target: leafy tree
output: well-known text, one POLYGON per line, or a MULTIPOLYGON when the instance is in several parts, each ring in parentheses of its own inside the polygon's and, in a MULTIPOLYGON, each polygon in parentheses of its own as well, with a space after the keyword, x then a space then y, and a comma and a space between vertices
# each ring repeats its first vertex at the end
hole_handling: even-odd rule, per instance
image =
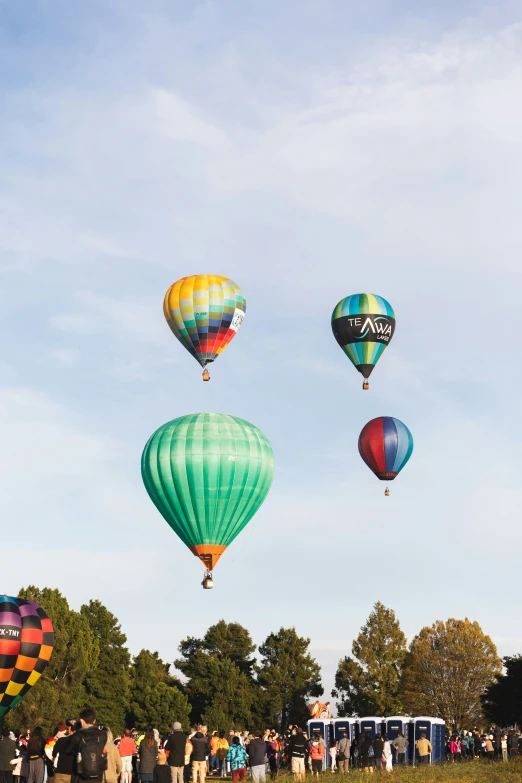
POLYGON ((88 604, 81 607, 81 615, 86 618, 93 635, 99 645, 99 657, 97 666, 87 674, 84 684, 89 705, 94 707, 100 721, 109 726, 116 732, 121 732, 125 726, 125 718, 129 700, 130 674, 129 676, 130 655, 125 645, 127 640, 116 617, 98 600, 91 600, 88 604))
POLYGON ((253 677, 254 660, 252 656, 256 648, 247 630, 237 623, 227 623, 222 620, 209 628, 202 640, 191 637, 182 641, 179 647, 181 658, 175 661, 175 665, 187 678, 185 690, 192 706, 191 715, 192 722, 207 721, 213 726, 221 725, 224 718, 221 706, 231 693, 229 685, 230 678, 238 688, 233 711, 229 713, 224 730, 232 723, 247 727, 251 708, 255 698, 256 687, 253 677))
POLYGON ((506 675, 498 674, 496 682, 489 686, 482 698, 483 711, 487 719, 498 725, 503 726, 518 724, 522 724, 522 655, 511 657, 505 657, 503 661, 506 671, 506 675))
POLYGON ((156 727, 162 735, 166 733, 172 728, 173 721, 179 721, 185 730, 189 728, 189 722, 190 704, 182 690, 178 679, 169 674, 170 666, 161 660, 157 652, 152 653, 147 650, 143 650, 135 657, 130 670, 130 703, 127 719, 128 726, 144 727, 150 725, 156 727))
POLYGON ((449 619, 446 623, 438 621, 431 626, 423 628, 413 640, 404 667, 403 684, 404 706, 412 714, 424 714, 443 718, 447 725, 454 727, 471 727, 482 720, 481 697, 501 670, 501 663, 495 646, 490 637, 485 635, 477 622, 466 620, 449 619))
POLYGON ((84 682, 87 675, 97 664, 99 656, 99 645, 90 628, 86 617, 70 609, 66 599, 57 589, 29 587, 20 590, 19 597, 37 602, 43 608, 52 620, 55 633, 55 643, 52 657, 41 678, 12 711, 5 717, 6 726, 15 729, 40 725, 50 732, 53 728, 57 720, 78 714, 79 709, 85 706, 85 695, 84 682))
POLYGON ((387 609, 382 603, 377 602, 367 621, 352 646, 353 659, 349 657, 340 660, 335 680, 335 689, 331 695, 340 699, 337 705, 339 715, 387 715, 400 714, 402 709, 401 690, 401 670, 407 651, 406 638, 392 609, 387 609))
POLYGON ((276 633, 271 633, 259 648, 262 659, 258 668, 258 682, 262 690, 261 697, 267 724, 273 726, 278 725, 284 730, 290 723, 303 725, 308 717, 307 700, 310 696, 317 697, 323 693, 321 679, 320 667, 308 652, 310 640, 297 635, 295 628, 282 628, 276 633))

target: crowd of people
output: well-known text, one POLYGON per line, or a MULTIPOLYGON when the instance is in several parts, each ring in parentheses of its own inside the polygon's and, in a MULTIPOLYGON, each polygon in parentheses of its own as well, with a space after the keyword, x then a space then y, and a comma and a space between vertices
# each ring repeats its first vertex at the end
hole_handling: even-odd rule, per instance
POLYGON ((488 732, 482 734, 476 727, 472 731, 464 730, 446 736, 446 759, 452 763, 468 760, 472 760, 481 758, 493 761, 507 761, 522 756, 522 736, 520 732, 513 729, 504 732, 498 725, 490 728, 488 732))
MULTIPOLYGON (((268 774, 274 780, 282 768, 293 773, 296 783, 303 783, 307 772, 318 777, 323 771, 347 773, 358 767, 369 773, 382 770, 392 771, 393 764, 407 764, 409 741, 401 732, 391 741, 386 734, 373 736, 364 733, 353 743, 345 732, 338 741, 332 739, 328 745, 319 733, 308 736, 301 727, 291 726, 283 733, 269 730, 249 732, 209 732, 204 725, 194 726, 187 735, 179 722, 175 722, 171 731, 163 738, 153 726, 139 732, 135 729, 126 729, 121 736, 114 737, 109 727, 98 724, 93 710, 88 708, 81 712, 79 718, 60 721, 51 737, 46 738, 41 727, 26 731, 17 738, 12 732, 0 738, 0 783, 137 783, 205 783, 207 776, 223 777, 231 775, 233 783, 244 781, 248 769, 254 783, 264 783, 268 774)), ((456 732, 446 738, 446 759, 451 762, 477 758, 504 761, 522 755, 522 737, 515 731, 504 732, 497 726, 484 735, 477 730, 456 732)), ((414 744, 420 764, 428 763, 433 748, 424 733, 414 744)))

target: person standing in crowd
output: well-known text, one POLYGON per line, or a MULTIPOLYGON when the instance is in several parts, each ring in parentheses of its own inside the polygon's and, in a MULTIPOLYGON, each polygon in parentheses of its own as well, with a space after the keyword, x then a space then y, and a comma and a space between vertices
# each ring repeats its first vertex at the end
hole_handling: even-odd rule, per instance
POLYGON ((333 774, 337 769, 337 744, 336 739, 332 737, 329 744, 329 752, 331 763, 331 770, 333 774))
POLYGON ((265 757, 266 753, 266 749, 265 742, 262 737, 262 733, 259 729, 254 732, 254 737, 250 742, 248 748, 248 755, 253 783, 263 783, 266 779, 265 757))
POLYGON ((502 732, 501 728, 496 724, 492 732, 493 736, 494 756, 496 760, 500 760, 501 756, 501 744, 502 732))
POLYGON ((504 733, 501 736, 501 757, 503 762, 507 761, 508 757, 507 748, 507 735, 508 734, 504 733))
POLYGON ((495 757, 494 741, 494 735, 492 734, 486 736, 485 744, 486 754, 488 760, 493 761, 495 757))
POLYGON ((393 744, 396 750, 397 758, 397 764, 402 765, 406 764, 406 749, 410 743, 405 738, 402 732, 398 732, 398 735, 393 744))
POLYGON ((296 733, 291 735, 288 747, 288 756, 291 762, 291 769, 295 779, 295 783, 304 783, 305 777, 305 758, 309 751, 309 741, 303 734, 303 730, 297 727, 296 733))
POLYGON ((105 747, 107 743, 107 733, 104 728, 96 726, 96 716, 93 708, 85 708, 80 713, 80 727, 73 733, 67 752, 75 758, 81 757, 81 772, 77 768, 77 774, 88 775, 90 783, 101 783, 106 767, 105 747))
POLYGON ((320 741, 320 735, 316 734, 313 738, 310 747, 310 753, 312 768, 312 775, 319 776, 323 768, 323 758, 325 754, 325 747, 320 741))
POLYGON ((518 754, 518 736, 514 730, 510 730, 508 734, 507 741, 507 748, 510 760, 514 759, 518 754))
POLYGON ((2 732, 0 742, 0 783, 12 783, 13 771, 12 760, 16 758, 16 740, 11 739, 2 732))
POLYGON ((278 751, 276 738, 275 734, 271 734, 266 741, 266 750, 271 779, 271 780, 275 780, 277 776, 278 768, 278 751))
POLYGON ((337 757, 339 764, 339 768, 341 773, 347 774, 349 770, 350 756, 350 747, 351 743, 348 737, 346 732, 343 732, 341 738, 338 743, 337 750, 338 750, 337 757))
POLYGON ((465 760, 467 758, 468 746, 467 735, 467 731, 463 730, 461 736, 460 735, 461 755, 461 760, 465 760))
POLYGON ((153 771, 153 783, 171 783, 171 772, 167 763, 166 753, 161 749, 158 753, 157 763, 156 764, 153 771))
POLYGON ((241 745, 239 736, 232 736, 232 743, 227 752, 226 761, 230 766, 233 783, 238 783, 246 778, 246 772, 247 754, 245 748, 241 745))
POLYGON ((229 747, 229 743, 225 736, 225 732, 219 732, 219 734, 216 749, 216 754, 218 762, 221 777, 224 777, 226 775, 227 765, 226 759, 229 747))
POLYGON ((383 748, 383 759, 385 766, 386 771, 391 772, 393 769, 393 757, 392 753, 391 744, 388 738, 388 734, 384 734, 383 739, 384 743, 383 748))
POLYGON ((475 743, 474 737, 472 732, 468 732, 467 741, 468 757, 473 760, 474 758, 474 741, 475 743))
POLYGON ((140 744, 139 751, 139 778, 142 783, 152 783, 154 769, 156 765, 159 748, 153 729, 150 725, 146 730, 145 734, 140 744))
MULTIPOLYGON (((122 761, 117 747, 115 746, 112 732, 109 727, 105 727, 105 731, 107 736, 107 741, 105 747, 105 751, 107 759, 107 768, 104 773, 103 778, 103 783, 117 783, 119 775, 121 774, 122 768, 122 761)), ((66 780, 57 780, 57 774, 55 774, 55 783, 70 783, 66 780)))
POLYGON ((210 746, 211 750, 209 758, 209 770, 210 774, 213 774, 215 770, 219 770, 219 763, 217 757, 217 750, 219 738, 219 734, 216 730, 210 739, 210 746))
MULTIPOLYGON (((420 739, 416 741, 416 746, 419 756, 419 764, 428 764, 430 761, 430 755, 432 752, 432 747, 431 743, 427 739, 425 733, 421 733, 420 739)), ((450 745, 451 748, 451 742, 450 745)))
POLYGON ((370 734, 364 734, 361 738, 359 744, 358 752, 359 764, 365 771, 373 774, 374 770, 374 766, 373 759, 374 757, 373 742, 370 734))
POLYGON ((205 783, 206 776, 207 758, 210 754, 210 743, 208 738, 202 731, 198 730, 191 740, 193 748, 192 757, 192 777, 193 783, 197 783, 199 776, 199 783, 205 783))
POLYGON ((122 763, 121 783, 132 783, 133 777, 133 759, 137 754, 137 749, 136 744, 131 735, 131 730, 125 728, 124 733, 118 747, 122 763))
POLYGON ((452 734, 450 738, 449 745, 451 757, 450 755, 451 764, 452 763, 456 762, 455 761, 457 750, 457 746, 458 738, 456 734, 452 734))
POLYGON ((164 744, 164 750, 168 750, 168 764, 172 778, 171 783, 183 783, 184 777, 185 753, 187 739, 182 729, 181 723, 174 722, 173 727, 173 731, 169 736, 164 744))
POLYGON ((65 732, 62 736, 57 739, 52 748, 52 759, 55 771, 54 774, 54 783, 70 783, 72 777, 76 772, 76 760, 68 751, 71 741, 71 737, 73 733, 73 729, 71 725, 64 722, 66 727, 65 732))
POLYGON ((377 733, 375 740, 373 741, 373 745, 375 764, 377 771, 380 771, 382 768, 382 759, 383 755, 384 741, 380 733, 377 733))
POLYGON ((45 740, 42 728, 38 726, 32 732, 27 744, 27 749, 29 764, 28 780, 27 783, 44 783, 45 771, 44 751, 45 747, 45 740))

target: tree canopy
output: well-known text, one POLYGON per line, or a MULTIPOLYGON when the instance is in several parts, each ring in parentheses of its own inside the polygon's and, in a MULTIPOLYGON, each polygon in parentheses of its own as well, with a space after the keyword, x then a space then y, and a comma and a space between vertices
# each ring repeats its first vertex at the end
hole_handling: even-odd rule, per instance
POLYGON ((338 698, 337 707, 340 716, 355 715, 399 715, 402 711, 401 676, 402 666, 407 653, 406 638, 393 611, 387 608, 381 603, 377 601, 367 621, 354 641, 352 647, 353 658, 346 657, 340 661, 336 674, 333 696, 338 698))
POLYGON ((430 715, 443 718, 449 727, 469 728, 481 722, 482 716, 481 697, 501 671, 501 663, 495 646, 490 637, 484 634, 478 622, 472 622, 467 619, 463 620, 450 619, 446 622, 438 621, 431 626, 423 628, 413 640, 404 666, 403 681, 404 707, 412 714, 430 715))
POLYGON ((522 724, 522 655, 510 657, 504 657, 503 662, 506 673, 497 675, 496 681, 489 686, 481 699, 484 713, 487 719, 498 725, 503 726, 522 724))

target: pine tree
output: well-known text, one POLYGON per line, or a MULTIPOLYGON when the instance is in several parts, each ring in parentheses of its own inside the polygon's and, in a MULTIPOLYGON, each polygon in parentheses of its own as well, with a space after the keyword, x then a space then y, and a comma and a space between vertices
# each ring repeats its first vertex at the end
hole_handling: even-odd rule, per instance
POLYGON ((91 599, 90 603, 81 607, 81 613, 86 619, 99 646, 99 657, 97 667, 87 674, 84 684, 88 702, 95 710, 99 721, 111 727, 114 733, 120 733, 125 727, 125 719, 129 698, 130 676, 130 655, 125 645, 127 640, 116 617, 99 601, 91 599))
POLYGON ((477 622, 466 620, 449 619, 446 623, 438 621, 431 626, 423 628, 413 640, 404 666, 403 683, 405 708, 412 714, 423 714, 443 718, 448 726, 458 728, 469 728, 482 720, 481 697, 501 671, 501 663, 495 646, 490 637, 485 635, 477 622))
POLYGON ((182 690, 178 679, 170 674, 170 666, 161 660, 157 652, 152 653, 147 650, 143 650, 135 657, 130 670, 130 704, 127 716, 128 726, 144 727, 150 725, 158 729, 161 735, 171 730, 173 721, 179 721, 186 731, 189 727, 190 706, 187 698, 182 690))
POLYGON ((504 657, 503 663, 506 673, 498 675, 496 682, 489 686, 481 699, 484 713, 487 719, 500 726, 518 725, 522 724, 522 656, 504 657))
POLYGON ((352 654, 355 658, 346 657, 340 660, 335 680, 336 689, 331 694, 341 700, 337 703, 339 715, 386 715, 401 714, 402 707, 401 690, 401 670, 407 651, 406 638, 394 613, 378 601, 352 646, 352 654))
POLYGON ((181 658, 175 661, 176 666, 187 678, 185 689, 191 704, 191 722, 196 723, 206 719, 212 726, 219 725, 226 719, 220 706, 225 700, 232 703, 230 681, 234 683, 237 690, 235 707, 228 717, 226 728, 232 723, 245 728, 249 725, 252 706, 255 702, 256 686, 253 675, 254 660, 252 656, 256 648, 247 630, 237 623, 227 623, 222 620, 209 628, 203 639, 189 638, 182 641, 179 647, 181 658))
POLYGON ((318 698, 323 692, 320 667, 308 652, 310 640, 297 635, 295 628, 282 628, 276 633, 271 633, 258 649, 262 659, 258 668, 258 682, 261 687, 260 701, 265 711, 265 725, 278 726, 284 729, 290 724, 304 725, 308 717, 307 700, 310 696, 318 698))

